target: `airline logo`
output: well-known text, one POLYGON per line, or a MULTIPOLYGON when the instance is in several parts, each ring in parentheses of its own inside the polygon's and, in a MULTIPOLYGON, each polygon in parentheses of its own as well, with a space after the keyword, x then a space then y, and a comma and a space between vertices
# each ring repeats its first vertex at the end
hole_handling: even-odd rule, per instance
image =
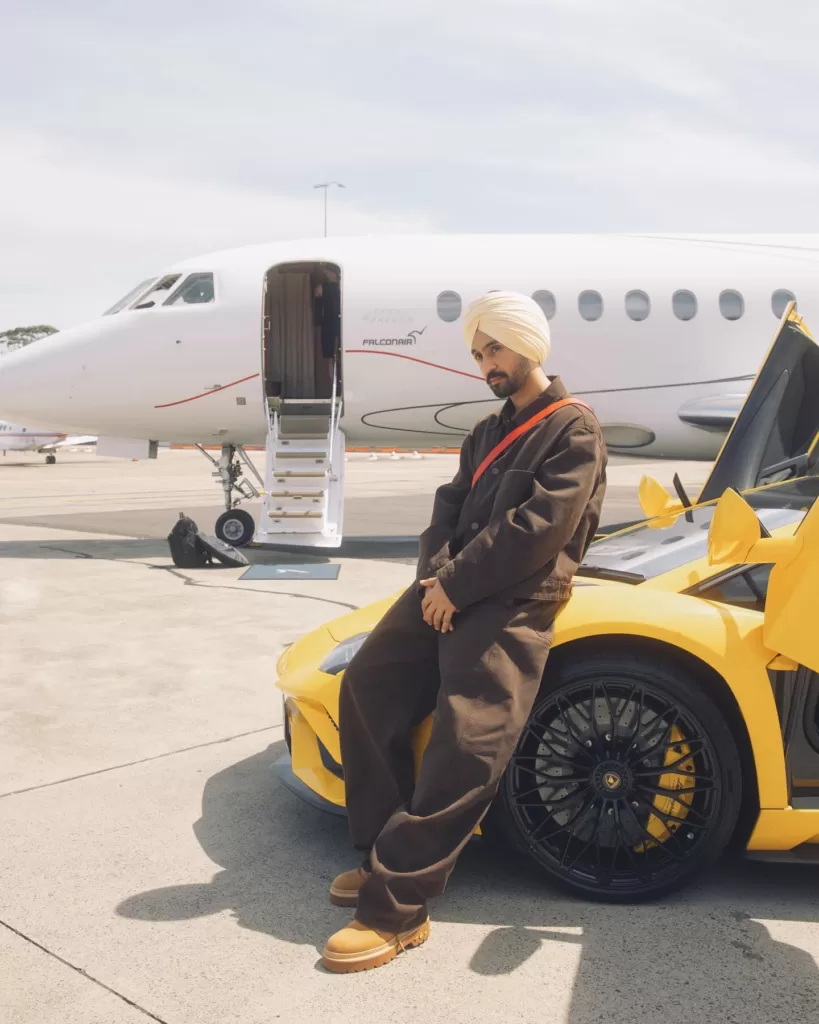
POLYGON ((416 344, 419 338, 427 328, 426 326, 422 329, 417 329, 410 331, 405 337, 371 338, 363 338, 362 345, 370 347, 397 347, 412 346, 416 344))

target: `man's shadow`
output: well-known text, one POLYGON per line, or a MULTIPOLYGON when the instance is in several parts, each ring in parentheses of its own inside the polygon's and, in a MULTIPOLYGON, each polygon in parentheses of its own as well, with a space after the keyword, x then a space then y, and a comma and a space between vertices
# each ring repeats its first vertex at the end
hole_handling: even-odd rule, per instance
MULTIPOLYGON (((792 868, 726 860, 701 883, 657 904, 618 906, 591 903, 566 897, 544 882, 536 867, 516 855, 474 840, 462 855, 447 892, 433 907, 433 921, 494 926, 470 959, 471 970, 486 977, 509 975, 547 944, 567 941, 580 947, 569 1022, 583 1024, 600 1019, 610 1024, 671 1015, 674 1021, 708 1024, 716 1020, 760 1024, 815 1020, 819 1003, 819 969, 808 952, 776 940, 759 920, 816 922, 819 917, 819 873, 809 867, 792 868)), ((147 921, 187 920, 230 910, 240 926, 316 949, 351 913, 331 906, 326 889, 334 874, 358 861, 349 846, 346 820, 314 810, 297 799, 273 775, 269 766, 285 749, 281 742, 214 775, 205 785, 201 816, 192 828, 204 851, 221 869, 211 878, 132 895, 116 908, 122 916, 147 921)))

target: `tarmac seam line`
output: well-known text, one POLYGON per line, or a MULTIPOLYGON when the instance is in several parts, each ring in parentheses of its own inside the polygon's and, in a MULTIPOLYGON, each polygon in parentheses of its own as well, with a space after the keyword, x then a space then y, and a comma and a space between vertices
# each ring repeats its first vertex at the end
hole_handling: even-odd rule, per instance
POLYGON ((45 783, 0 794, 0 799, 16 796, 111 772, 125 768, 131 767, 174 756, 183 753, 231 742, 231 741, 267 732, 285 729, 283 725, 272 725, 238 734, 185 747, 125 763, 112 766, 45 783))
POLYGON ((0 918, 0 923, 4 928, 86 979, 110 993, 128 1005, 159 1024, 169 1024, 165 1020, 87 972, 84 968, 79 967, 57 954, 32 938, 0 918))

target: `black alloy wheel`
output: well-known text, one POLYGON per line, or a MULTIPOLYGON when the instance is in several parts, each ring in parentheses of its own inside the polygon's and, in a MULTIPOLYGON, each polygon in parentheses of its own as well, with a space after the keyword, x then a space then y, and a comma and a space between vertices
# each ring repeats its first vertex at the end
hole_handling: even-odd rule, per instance
POLYGON ((651 658, 614 655, 558 665, 552 677, 547 668, 547 691, 541 694, 502 780, 494 815, 504 833, 541 866, 552 881, 582 897, 615 902, 637 902, 662 896, 678 888, 723 852, 735 827, 741 804, 741 768, 736 743, 721 711, 689 673, 651 658))
POLYGON ((236 548, 244 547, 251 542, 255 534, 255 521, 252 515, 245 510, 236 508, 222 513, 216 521, 214 531, 218 539, 236 548))

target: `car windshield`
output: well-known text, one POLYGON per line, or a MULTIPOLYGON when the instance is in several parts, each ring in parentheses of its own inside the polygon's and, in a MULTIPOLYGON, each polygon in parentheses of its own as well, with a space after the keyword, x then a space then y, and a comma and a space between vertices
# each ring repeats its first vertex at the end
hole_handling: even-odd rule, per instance
MULTIPOLYGON (((713 502, 690 510, 691 523, 681 514, 672 525, 652 526, 647 521, 595 541, 590 547, 583 563, 576 572, 578 576, 618 579, 628 582, 638 582, 669 572, 706 555, 709 527, 717 504, 713 502)), ((782 526, 800 522, 819 494, 819 475, 783 482, 743 493, 743 497, 756 512, 763 525, 771 532, 782 526)))

